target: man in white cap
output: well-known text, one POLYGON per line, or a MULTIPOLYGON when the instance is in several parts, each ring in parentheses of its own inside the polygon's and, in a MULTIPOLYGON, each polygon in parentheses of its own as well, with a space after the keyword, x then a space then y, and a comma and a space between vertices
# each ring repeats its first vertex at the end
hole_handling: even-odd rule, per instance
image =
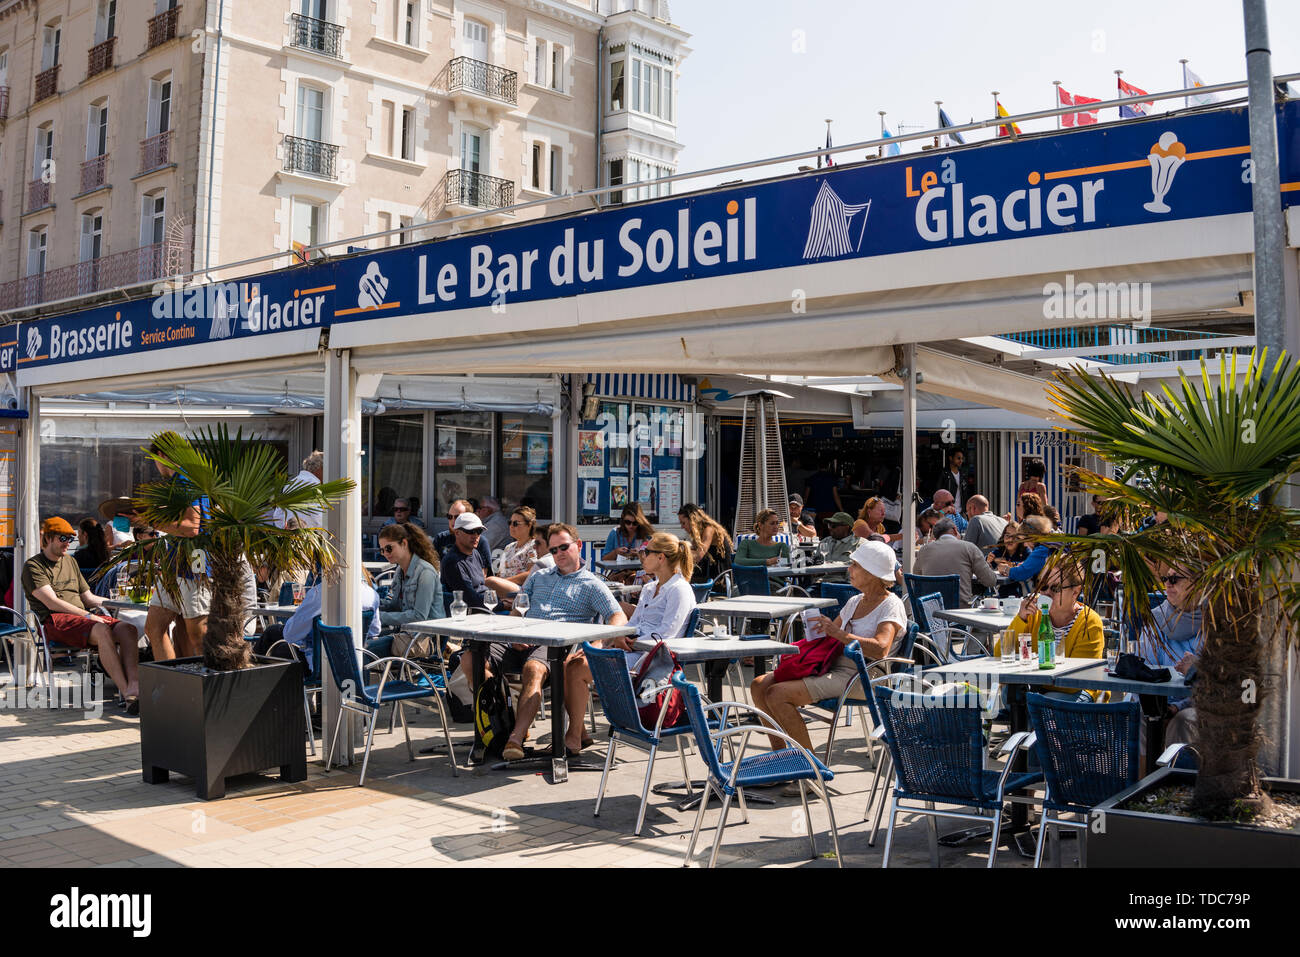
POLYGON ((451 603, 455 591, 460 591, 466 604, 471 607, 483 607, 483 596, 486 589, 486 576, 491 573, 484 564, 479 546, 483 530, 483 523, 475 513, 466 511, 456 516, 452 528, 454 544, 442 554, 441 580, 444 591, 444 601, 451 603))

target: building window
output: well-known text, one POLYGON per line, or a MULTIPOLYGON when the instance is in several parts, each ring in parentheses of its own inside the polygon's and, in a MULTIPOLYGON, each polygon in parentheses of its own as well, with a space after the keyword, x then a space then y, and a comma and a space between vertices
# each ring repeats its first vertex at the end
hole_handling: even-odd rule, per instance
POLYGON ((550 151, 550 180, 549 187, 552 194, 558 195, 562 193, 563 169, 563 154, 561 148, 553 146, 550 151))
POLYGON ((551 54, 551 89, 560 92, 564 92, 565 61, 565 46, 558 44, 553 44, 551 54))
POLYGON ((100 0, 97 10, 95 38, 97 43, 104 42, 115 37, 116 13, 117 0, 100 0))
POLYGON ((546 51, 547 43, 545 39, 537 38, 535 42, 534 63, 533 80, 536 85, 545 85, 547 61, 546 51))
MULTIPOLYGON (((392 215, 388 212, 379 212, 377 215, 377 225, 376 232, 387 232, 392 229, 392 215)), ((382 236, 379 241, 385 246, 393 245, 393 236, 382 236)))
POLYGON ((381 104, 381 152, 387 155, 393 155, 393 146, 395 127, 395 104, 391 101, 383 100, 381 104))
POLYGON ((631 110, 649 114, 669 122, 673 120, 673 62, 668 58, 642 50, 640 55, 631 57, 631 110))
POLYGON ((609 108, 610 112, 618 112, 624 110, 626 105, 625 94, 625 60, 619 59, 610 63, 610 89, 609 108))
POLYGON ((32 180, 44 179, 52 173, 53 169, 54 132, 52 124, 48 123, 37 129, 35 143, 32 180))
POLYGON ((77 271, 78 291, 83 294, 96 291, 99 287, 99 261, 102 255, 103 221, 102 210, 92 210, 82 215, 80 236, 79 259, 80 266, 77 271))
POLYGON ((142 204, 141 232, 140 241, 142 246, 154 245, 162 243, 165 237, 166 200, 164 190, 144 196, 142 204))
POLYGON ((42 56, 42 71, 47 70, 59 65, 61 41, 61 24, 55 21, 44 27, 43 33, 42 56))
POLYGON ((395 39, 399 42, 412 47, 418 46, 419 39, 418 28, 419 4, 410 0, 395 0, 395 39))
POLYGON ((542 174, 542 159, 544 147, 542 143, 534 142, 531 149, 531 186, 533 190, 541 190, 542 174))
POLYGON ((292 240, 294 250, 317 246, 324 241, 325 233, 327 206, 309 200, 294 198, 292 205, 292 240))
POLYGON ((402 231, 399 235, 399 240, 400 244, 405 245, 414 241, 414 231, 410 228, 413 224, 413 217, 409 216, 399 216, 399 227, 402 231))
POLYGON ((415 140, 416 118, 415 108, 405 106, 402 111, 401 128, 401 158, 410 161, 415 161, 415 140))
POLYGON ((43 274, 46 270, 47 246, 47 232, 45 227, 30 230, 27 255, 27 275, 31 276, 43 274))
POLYGON ((463 22, 463 55, 482 62, 490 62, 488 47, 489 27, 484 23, 467 18, 463 22))
POLYGON ((105 155, 107 150, 108 106, 106 101, 101 104, 92 105, 89 110, 86 157, 88 160, 105 155))
POLYGON ((150 80, 149 93, 149 107, 146 134, 148 138, 170 131, 170 110, 172 90, 172 84, 170 74, 150 80))
POLYGON ((325 90, 302 84, 298 88, 295 136, 319 142, 324 142, 325 116, 325 90))
MULTIPOLYGON (((620 186, 624 184, 624 160, 612 160, 609 165, 609 186, 620 186)), ((608 194, 610 203, 614 205, 618 205, 623 203, 623 193, 620 189, 608 194)))

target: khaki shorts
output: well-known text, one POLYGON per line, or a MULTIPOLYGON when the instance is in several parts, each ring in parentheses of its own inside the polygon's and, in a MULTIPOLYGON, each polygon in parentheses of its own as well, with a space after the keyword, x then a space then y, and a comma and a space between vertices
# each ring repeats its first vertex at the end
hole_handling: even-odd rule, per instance
POLYGON ((824 675, 804 678, 802 680, 807 691, 813 702, 829 699, 838 699, 857 672, 856 667, 851 660, 841 654, 836 660, 831 670, 824 675))

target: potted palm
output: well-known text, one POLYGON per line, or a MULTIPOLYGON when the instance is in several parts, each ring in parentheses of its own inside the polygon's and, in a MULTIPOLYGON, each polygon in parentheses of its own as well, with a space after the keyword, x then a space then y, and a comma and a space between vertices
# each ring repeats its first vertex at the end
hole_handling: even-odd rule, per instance
POLYGON ((1152 851, 1161 848, 1160 864, 1199 866, 1300 860, 1300 832, 1254 826, 1261 816, 1272 816, 1270 796, 1297 792, 1297 782, 1262 779, 1256 758, 1261 744, 1260 702, 1279 691, 1263 679, 1271 642, 1295 640, 1292 625, 1300 608, 1300 511, 1287 506, 1278 493, 1300 466, 1300 374, 1284 355, 1270 365, 1266 353, 1250 355, 1240 370, 1237 356, 1221 357, 1218 379, 1211 379, 1202 360, 1201 376, 1194 380, 1180 374, 1179 387, 1135 396, 1114 379, 1078 369, 1058 375, 1048 394, 1068 420, 1071 437, 1112 465, 1113 475, 1078 469, 1081 484, 1132 519, 1164 512, 1167 519, 1123 536, 1050 536, 1063 555, 1082 560, 1089 573, 1102 570, 1099 558, 1122 573, 1125 615, 1150 625, 1149 592, 1162 591, 1153 568, 1172 565, 1189 576, 1192 593, 1201 596, 1204 644, 1192 697, 1198 718, 1198 771, 1161 770, 1103 804, 1089 838, 1089 864, 1152 864, 1152 851), (1182 813, 1146 813, 1132 808, 1178 806, 1176 787, 1191 788, 1182 813))
POLYGON ((147 783, 166 781, 169 770, 194 777, 199 797, 222 797, 225 777, 279 766, 284 780, 304 780, 306 773, 305 728, 299 667, 292 662, 252 656, 243 628, 250 615, 243 588, 248 565, 278 568, 316 568, 323 574, 336 573, 340 561, 323 528, 284 528, 271 519, 276 509, 290 516, 326 509, 355 487, 349 479, 314 484, 293 484, 275 448, 240 430, 233 436, 222 424, 187 438, 169 431, 155 437, 149 457, 173 475, 139 488, 134 501, 143 519, 154 526, 179 524, 195 503, 203 501, 200 527, 194 537, 174 536, 129 544, 118 557, 134 566, 136 584, 162 589, 177 598, 182 578, 196 578, 210 586, 211 602, 201 656, 153 662, 141 667, 140 719, 143 772, 147 783))

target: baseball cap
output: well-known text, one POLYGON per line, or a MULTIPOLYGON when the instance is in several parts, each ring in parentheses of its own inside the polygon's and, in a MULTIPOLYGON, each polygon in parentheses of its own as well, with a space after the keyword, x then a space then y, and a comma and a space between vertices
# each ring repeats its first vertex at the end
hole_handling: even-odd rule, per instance
POLYGON ((54 516, 47 519, 42 523, 41 530, 42 535, 51 534, 75 534, 76 530, 64 519, 58 516, 54 516))
POLYGON ((894 579, 896 560, 894 552, 887 544, 879 541, 867 541, 856 548, 849 558, 870 574, 881 579, 892 583, 894 579))
POLYGON ((800 495, 796 493, 789 496, 789 502, 793 504, 797 504, 802 507, 804 505, 804 501, 800 495))
POLYGON ((831 516, 828 521, 828 525, 842 525, 851 526, 854 524, 854 520, 850 514, 840 511, 831 516))
POLYGON ((454 523, 453 528, 458 530, 473 531, 483 530, 483 524, 480 518, 475 514, 471 512, 464 512, 457 516, 454 523))

